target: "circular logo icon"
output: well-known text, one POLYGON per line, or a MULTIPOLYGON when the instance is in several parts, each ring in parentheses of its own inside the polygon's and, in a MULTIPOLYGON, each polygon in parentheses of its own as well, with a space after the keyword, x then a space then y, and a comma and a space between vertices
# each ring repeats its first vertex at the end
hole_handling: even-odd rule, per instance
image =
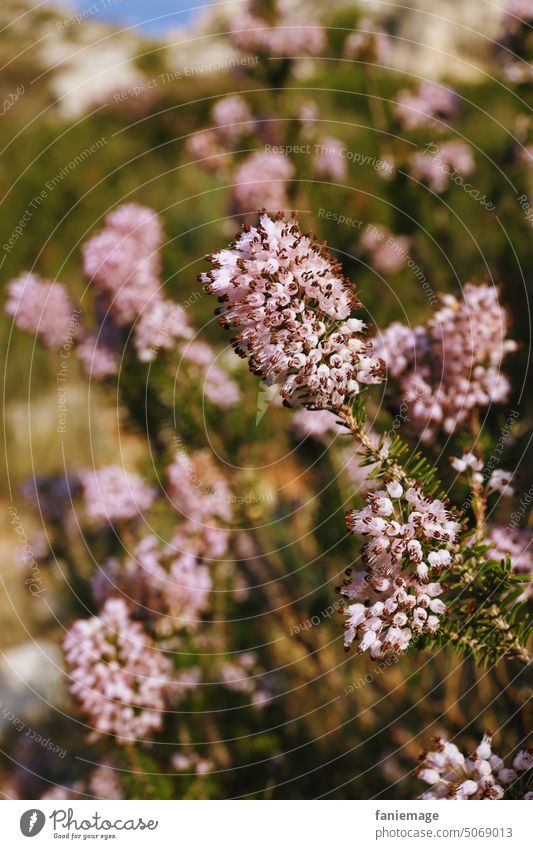
POLYGON ((45 814, 41 810, 35 809, 30 809, 22 814, 20 821, 20 829, 23 835, 28 837, 32 837, 38 834, 44 827, 46 820, 45 814))

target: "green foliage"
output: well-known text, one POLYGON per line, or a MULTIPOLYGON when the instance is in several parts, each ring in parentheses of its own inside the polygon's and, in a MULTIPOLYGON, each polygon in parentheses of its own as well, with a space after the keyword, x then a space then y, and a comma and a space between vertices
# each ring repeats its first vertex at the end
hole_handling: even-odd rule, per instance
POLYGON ((487 559, 485 554, 490 546, 468 542, 459 551, 453 568, 443 579, 449 586, 448 598, 448 614, 444 619, 438 638, 439 644, 446 645, 449 641, 462 654, 472 657, 477 664, 485 668, 497 663, 506 657, 528 663, 531 659, 526 647, 533 627, 527 604, 518 601, 523 594, 527 577, 513 572, 510 557, 501 560, 487 559))

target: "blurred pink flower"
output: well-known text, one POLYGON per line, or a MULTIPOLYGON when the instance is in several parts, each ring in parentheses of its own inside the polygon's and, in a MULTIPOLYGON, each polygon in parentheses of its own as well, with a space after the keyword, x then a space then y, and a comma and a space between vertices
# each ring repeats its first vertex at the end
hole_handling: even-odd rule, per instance
POLYGON ((201 370, 201 376, 198 380, 198 384, 201 388, 204 396, 211 403, 221 409, 227 409, 236 405, 241 398, 241 394, 237 385, 229 376, 223 368, 215 362, 215 353, 209 344, 198 340, 193 340, 182 345, 181 349, 184 360, 192 366, 198 366, 201 370))
POLYGON ((239 95, 229 95, 218 100, 214 105, 211 111, 211 116, 217 135, 223 144, 232 146, 245 135, 253 131, 254 125, 249 107, 244 98, 239 95))
POLYGON ((313 169, 315 176, 321 179, 336 181, 341 181, 346 178, 347 170, 347 159, 341 155, 345 145, 341 141, 333 137, 328 136, 322 138, 315 147, 315 154, 313 162, 313 169), (316 149, 318 145, 320 146, 318 150, 316 149))
POLYGON ((157 214, 152 210, 131 202, 121 206, 106 216, 104 229, 85 243, 83 247, 83 260, 84 272, 96 289, 106 297, 114 322, 119 325, 131 324, 152 301, 160 297, 160 250, 163 240, 162 228, 157 214))
POLYGON ((26 273, 7 284, 8 298, 5 307, 5 313, 14 317, 16 325, 24 331, 35 334, 46 347, 61 348, 80 335, 79 312, 75 310, 64 286, 57 282, 44 281, 37 274, 26 273))
POLYGON ((448 187, 450 180, 450 175, 458 174, 462 177, 468 177, 474 170, 474 161, 470 146, 460 140, 452 140, 438 145, 432 145, 438 149, 433 154, 428 151, 423 153, 419 152, 415 153, 411 159, 411 173, 417 179, 426 182, 434 192, 441 193, 448 187))
POLYGON ((122 522, 136 517, 149 509, 155 497, 155 491, 148 485, 137 474, 129 472, 117 465, 111 465, 96 469, 84 469, 79 472, 79 478, 82 484, 87 516, 95 522, 122 522))
POLYGON ((407 236, 394 236, 388 228, 375 225, 368 225, 360 240, 360 247, 370 256, 372 266, 380 273, 388 275, 397 273, 406 263, 411 242, 407 236))
POLYGON ((425 442, 431 442, 441 430, 449 434, 465 423, 473 409, 505 402, 509 396, 510 386, 509 379, 500 371, 506 354, 516 349, 516 343, 506 338, 510 318, 499 302, 498 288, 484 284, 466 283, 460 300, 451 295, 441 296, 441 307, 424 327, 417 327, 412 331, 395 323, 376 340, 373 353, 383 359, 391 375, 399 380, 400 395, 407 406, 406 415, 410 428, 425 442))
POLYGON ((139 360, 146 362, 154 360, 160 350, 172 350, 175 346, 175 339, 187 339, 191 337, 193 332, 188 322, 186 310, 172 301, 155 298, 148 303, 134 326, 134 343, 139 360))
POLYGON ((89 334, 84 337, 77 347, 76 354, 83 366, 85 373, 92 379, 99 380, 118 373, 119 367, 119 359, 118 355, 114 350, 104 343, 94 334, 89 334))
POLYGON ((219 520, 225 523, 230 522, 232 517, 232 497, 227 481, 217 468, 208 453, 204 451, 198 452, 190 456, 183 451, 177 453, 173 463, 168 467, 169 495, 176 509, 187 519, 200 529, 203 523, 210 525, 219 520))
POLYGON ((504 526, 495 525, 489 531, 485 541, 491 545, 485 557, 498 560, 505 559, 510 555, 512 567, 515 572, 529 577, 529 582, 524 584, 524 592, 520 599, 533 598, 533 530, 529 528, 524 529, 516 528, 512 529, 504 526))
POLYGON ((416 91, 404 90, 399 93, 395 111, 397 118, 404 129, 412 130, 424 127, 443 128, 442 124, 447 124, 457 117, 459 109, 459 98, 455 90, 425 79, 420 85, 416 91))
MULTIPOLYGON (((513 761, 513 769, 506 768, 503 759, 492 750, 492 737, 485 734, 474 752, 465 757, 456 745, 441 737, 435 738, 436 750, 423 752, 421 756, 421 766, 414 772, 420 780, 431 786, 431 790, 426 791, 419 798, 423 800, 499 800, 505 797, 505 788, 517 781, 520 775, 533 767, 533 754, 525 749, 518 752, 513 761)), ((523 798, 531 798, 529 793, 523 798)))
POLYGON ((236 169, 233 176, 232 198, 237 212, 254 214, 264 208, 273 212, 286 209, 288 205, 287 190, 287 185, 294 175, 294 167, 291 161, 282 153, 257 151, 251 154, 236 169))
POLYGON ((209 130, 203 130, 192 135, 187 139, 186 146, 186 150, 190 158, 200 167, 207 171, 216 173, 223 169, 228 162, 228 151, 221 143, 215 131, 209 130))
POLYGON ((148 535, 139 542, 130 556, 123 562, 113 559, 107 562, 97 574, 92 583, 93 596, 99 604, 111 596, 122 595, 134 606, 137 614, 151 622, 158 635, 167 636, 183 630, 193 630, 199 623, 202 612, 207 608, 212 584, 208 568, 201 564, 190 540, 181 536, 178 541, 185 542, 185 547, 162 543, 153 535, 148 535))
POLYGON ((230 40, 235 47, 247 53, 263 53, 269 56, 292 57, 301 54, 312 56, 319 54, 325 46, 325 35, 321 24, 308 20, 290 20, 283 16, 280 25, 274 26, 258 16, 245 11, 238 16, 232 25, 230 33, 230 40))
POLYGON ((120 745, 148 739, 161 728, 167 699, 172 689, 173 665, 155 646, 140 624, 132 620, 127 604, 121 598, 109 598, 98 616, 76 621, 67 634, 64 641, 65 660, 70 680, 70 691, 79 702, 96 735, 113 734, 120 745))

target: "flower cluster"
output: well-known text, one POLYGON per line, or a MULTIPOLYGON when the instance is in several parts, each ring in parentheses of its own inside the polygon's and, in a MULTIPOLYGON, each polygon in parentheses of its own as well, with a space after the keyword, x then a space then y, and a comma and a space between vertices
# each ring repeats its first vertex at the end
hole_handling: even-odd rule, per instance
POLYGON ((169 485, 169 496, 174 506, 186 520, 200 527, 205 523, 221 522, 228 523, 232 518, 232 496, 226 479, 215 466, 208 452, 200 451, 190 457, 186 452, 182 451, 177 453, 173 462, 167 470, 169 485))
MULTIPOLYGON (((419 779, 432 787, 419 797, 424 800, 499 800, 505 797, 505 788, 517 781, 522 775, 533 767, 533 751, 524 749, 519 751, 513 759, 512 768, 505 767, 503 759, 492 751, 492 736, 484 735, 480 743, 472 754, 465 757, 456 745, 440 737, 435 738, 436 750, 422 753, 421 758, 422 764, 415 772, 419 779)), ((529 792, 522 797, 526 799, 533 799, 533 793, 529 792)))
POLYGON ((133 519, 150 508, 155 496, 154 490, 137 474, 129 472, 117 465, 110 465, 97 469, 86 469, 79 471, 78 476, 83 488, 83 494, 88 518, 98 523, 113 522, 119 523, 133 519))
POLYGON ((255 125, 254 119, 247 103, 241 95, 231 95, 218 99, 211 110, 211 116, 213 128, 200 131, 188 137, 186 147, 189 156, 204 170, 217 173, 232 162, 231 153, 241 138, 252 131, 255 125))
POLYGON ((450 466, 461 474, 467 474, 473 488, 479 491, 484 491, 485 496, 497 492, 503 495, 508 496, 513 495, 514 491, 510 485, 513 475, 511 472, 501 469, 493 469, 485 485, 485 479, 482 472, 483 468, 483 461, 470 452, 464 452, 461 457, 454 457, 450 458, 450 466))
POLYGON ((347 168, 347 160, 342 155, 342 151, 345 146, 341 141, 331 136, 328 136, 321 139, 315 147, 315 154, 313 162, 313 171, 315 176, 320 179, 335 181, 341 181, 346 178, 347 168))
POLYGON ((181 349, 184 364, 191 367, 191 379, 203 388, 204 395, 211 403, 223 409, 236 405, 240 397, 238 387, 220 365, 215 364, 215 353, 207 344, 191 342, 193 334, 185 307, 164 298, 159 278, 163 233, 159 218, 154 211, 133 203, 120 206, 106 217, 104 229, 84 244, 83 251, 85 272, 96 289, 96 317, 99 324, 97 333, 90 331, 81 325, 79 311, 74 308, 62 284, 43 281, 34 274, 26 274, 10 283, 6 312, 13 316, 21 329, 37 334, 45 345, 74 352, 89 377, 100 380, 118 373, 120 365, 120 350, 126 341, 124 327, 131 326, 131 337, 138 360, 147 363, 153 361, 160 352, 181 349), (202 349, 201 357, 196 356, 198 347, 202 349))
POLYGON ((395 274, 405 265, 411 243, 409 238, 405 236, 395 236, 385 227, 370 224, 365 230, 360 241, 360 247, 370 257, 372 265, 379 273, 386 275, 395 274))
POLYGON ((83 244, 83 260, 84 272, 99 294, 103 297, 115 323, 120 326, 132 324, 152 301, 160 297, 160 249, 163 242, 163 231, 157 214, 152 210, 134 203, 120 205, 106 217, 104 230, 83 244))
POLYGON ((220 172, 224 167, 228 158, 228 151, 222 144, 215 131, 211 130, 202 130, 188 137, 186 144, 186 149, 188 154, 193 161, 205 170, 214 173, 220 172))
POLYGON ((512 529, 496 525, 489 530, 485 541, 491 545, 486 556, 497 560, 505 559, 510 555, 512 567, 515 572, 529 577, 529 582, 524 584, 524 592, 520 599, 533 598, 533 530, 516 528, 512 529))
POLYGON ((214 269, 200 276, 207 292, 217 294, 222 305, 219 311, 223 327, 240 328, 233 345, 240 356, 249 358, 251 371, 264 377, 268 383, 280 383, 282 397, 294 404, 339 408, 349 397, 359 393, 361 383, 375 383, 381 380, 381 362, 367 355, 367 343, 362 334, 363 322, 350 316, 352 310, 359 306, 353 286, 341 275, 339 266, 323 247, 301 232, 295 220, 288 221, 280 214, 274 220, 263 214, 257 227, 245 226, 231 247, 210 256, 214 269))
POLYGON ((139 361, 148 362, 154 359, 160 350, 172 350, 175 346, 176 339, 190 339, 193 332, 189 325, 185 309, 181 306, 167 300, 155 298, 147 307, 140 316, 134 327, 134 343, 139 361))
POLYGON ((226 688, 249 696, 252 705, 257 708, 263 707, 271 701, 273 696, 272 676, 268 676, 264 669, 260 666, 258 657, 255 652, 245 651, 237 654, 229 661, 225 662, 218 670, 220 681, 226 688))
POLYGON ((230 35, 231 42, 238 49, 248 53, 259 53, 273 57, 288 57, 305 54, 309 56, 317 55, 323 50, 325 43, 325 34, 320 24, 310 21, 284 21, 282 26, 271 26, 268 22, 256 15, 245 11, 232 24, 230 35))
POLYGON ((532 0, 508 0, 504 11, 506 19, 507 19, 510 25, 518 26, 523 23, 533 21, 533 4, 532 0))
POLYGON ((465 177, 469 176, 474 170, 474 161, 470 146, 461 140, 451 140, 434 147, 434 152, 417 152, 411 157, 410 168, 412 176, 419 180, 426 182, 430 189, 439 194, 445 191, 449 185, 450 179, 458 175, 465 177))
POLYGON ((407 649, 414 636, 435 633, 439 627, 439 616, 446 612, 446 607, 439 597, 444 587, 437 580, 441 571, 451 565, 453 544, 460 527, 443 501, 427 498, 419 487, 409 487, 406 491, 397 480, 389 480, 385 490, 367 493, 367 507, 347 513, 347 527, 351 532, 372 538, 363 547, 361 555, 367 571, 363 581, 359 583, 353 579, 345 582, 341 592, 352 600, 364 591, 368 598, 367 604, 357 603, 348 606, 345 627, 345 646, 349 646, 357 637, 359 653, 369 649, 372 658, 379 658, 387 654, 397 654, 407 649), (380 600, 371 601, 376 593, 380 600))
POLYGON ((233 175, 232 200, 236 213, 242 214, 249 213, 255 214, 258 209, 264 208, 273 212, 287 208, 288 204, 287 193, 287 185, 294 175, 294 167, 289 158, 283 153, 257 151, 248 156, 236 169, 233 175))
POLYGON ((24 331, 36 334, 45 346, 53 348, 61 348, 70 334, 77 335, 79 330, 79 322, 72 320, 75 314, 73 306, 63 285, 56 282, 43 281, 37 274, 25 273, 8 284, 8 299, 5 306, 5 313, 14 317, 16 325, 24 331))
POLYGON ((409 427, 425 442, 430 442, 441 429, 449 435, 466 422, 473 409, 507 401, 510 389, 509 381, 501 371, 502 362, 507 353, 516 349, 516 343, 506 338, 509 321, 508 315, 499 302, 499 290, 486 284, 477 285, 466 283, 461 300, 451 295, 441 296, 442 306, 424 327, 417 327, 412 331, 396 322, 379 336, 372 352, 384 360, 392 376, 399 380, 400 395, 408 406, 409 427))
POLYGON ((119 369, 119 358, 117 352, 100 337, 95 334, 86 334, 80 342, 76 349, 76 354, 82 365, 85 372, 88 376, 96 380, 101 380, 107 377, 118 373, 119 369))
POLYGON ((208 568, 199 562, 193 545, 183 547, 175 545, 174 541, 170 544, 161 544, 156 536, 148 535, 142 539, 125 562, 121 563, 116 559, 108 561, 93 580, 92 587, 94 598, 100 604, 113 595, 123 595, 134 605, 136 614, 148 620, 158 635, 167 636, 182 630, 193 630, 198 623, 200 615, 207 607, 212 584, 208 568))
POLYGON ((253 130, 254 124, 250 110, 245 100, 239 95, 231 95, 220 99, 214 105, 211 111, 211 115, 215 129, 215 133, 222 143, 228 146, 232 146, 244 136, 253 130))
POLYGON ((335 436, 347 433, 346 429, 338 422, 334 414, 327 410, 309 410, 302 408, 295 411, 292 421, 294 430, 297 437, 302 440, 309 437, 315 438, 316 440, 330 442, 335 436))
POLYGON ((124 798, 124 791, 120 779, 120 771, 107 759, 91 772, 89 780, 89 788, 91 795, 98 799, 107 800, 124 798))
POLYGON ((65 659, 71 683, 70 688, 72 694, 79 702, 97 735, 108 734, 115 735, 119 744, 125 744, 147 739, 161 727, 165 708, 172 684, 172 664, 153 644, 140 624, 132 620, 127 604, 122 599, 112 598, 107 601, 99 615, 75 622, 64 640, 65 659))
POLYGON ((438 128, 454 119, 458 115, 459 99, 457 93, 453 90, 431 81, 425 80, 414 93, 408 90, 404 90, 399 93, 395 111, 398 119, 405 130, 412 130, 424 127, 438 128))
POLYGON ((184 359, 187 363, 192 376, 196 376, 197 385, 201 386, 203 395, 208 401, 221 409, 226 409, 235 405, 240 399, 240 392, 236 383, 231 379, 223 368, 216 364, 214 351, 208 343, 196 340, 187 343, 183 343, 180 349, 184 359))

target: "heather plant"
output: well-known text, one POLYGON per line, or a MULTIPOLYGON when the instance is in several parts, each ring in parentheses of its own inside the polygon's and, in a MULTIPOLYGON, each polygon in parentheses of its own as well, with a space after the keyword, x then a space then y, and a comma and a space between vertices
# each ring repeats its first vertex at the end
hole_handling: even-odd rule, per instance
MULTIPOLYGON (((352 283, 341 276, 339 266, 314 238, 303 234, 295 220, 287 221, 281 213, 274 219, 263 213, 257 227, 246 225, 231 246, 208 257, 214 269, 200 276, 207 293, 216 294, 221 304, 217 311, 221 325, 238 330, 232 341, 237 354, 248 359, 251 372, 279 386, 285 404, 332 412, 353 436, 361 464, 373 463, 371 477, 379 479, 386 488, 368 493, 366 508, 347 513, 347 529, 357 536, 370 539, 361 549, 361 559, 366 568, 364 575, 346 580, 340 592, 352 602, 346 608, 345 648, 357 639, 359 652, 369 650, 373 658, 406 651, 414 642, 426 647, 437 641, 446 641, 488 663, 511 654, 527 663, 530 658, 526 647, 530 626, 517 599, 523 582, 507 561, 486 559, 485 514, 488 495, 508 485, 506 472, 494 469, 484 489, 481 460, 474 462, 475 474, 471 476, 473 522, 444 495, 435 469, 418 453, 406 459, 407 447, 399 437, 384 433, 376 444, 366 433, 364 386, 383 381, 387 359, 361 335, 366 325, 352 314, 360 305, 352 283)), ((450 297, 429 324, 435 343, 413 330, 411 382, 433 381, 438 388, 404 389, 406 398, 422 406, 412 417, 415 423, 436 420, 452 433, 489 402, 505 400, 508 383, 499 371, 504 354, 515 346, 505 338, 506 314, 493 298, 490 288, 466 284, 463 305, 450 297), (438 393, 449 399, 450 412, 438 393), (421 345, 417 358, 414 340, 421 345)), ((397 344, 398 332, 394 327, 394 342, 389 341, 388 359, 393 362, 398 349, 406 366, 410 359, 397 344)), ((475 455, 466 455, 451 464, 458 470, 466 469, 475 455)))

